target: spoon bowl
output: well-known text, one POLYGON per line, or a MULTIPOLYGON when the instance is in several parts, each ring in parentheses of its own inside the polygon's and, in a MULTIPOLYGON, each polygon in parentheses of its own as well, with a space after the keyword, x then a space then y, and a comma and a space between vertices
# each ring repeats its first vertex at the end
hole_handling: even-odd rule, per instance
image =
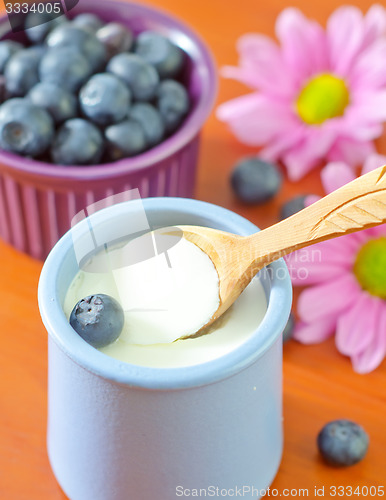
POLYGON ((352 181, 290 217, 257 233, 244 237, 210 228, 195 226, 178 226, 183 232, 183 237, 196 245, 209 256, 216 268, 219 278, 219 307, 207 323, 196 333, 183 338, 190 338, 207 333, 207 327, 222 315, 234 302, 256 274, 265 266, 294 251, 326 240, 379 225, 386 222, 386 166, 383 166, 352 181))

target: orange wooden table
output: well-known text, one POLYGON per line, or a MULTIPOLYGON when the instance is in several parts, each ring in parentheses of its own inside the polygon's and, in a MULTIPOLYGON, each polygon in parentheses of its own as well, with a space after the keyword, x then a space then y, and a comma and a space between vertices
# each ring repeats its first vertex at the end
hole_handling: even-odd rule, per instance
MULTIPOLYGON (((283 460, 278 474, 272 486, 272 496, 306 496, 316 499, 315 488, 324 488, 324 496, 332 498, 335 487, 386 486, 386 361, 374 372, 368 375, 358 375, 353 372, 349 360, 338 354, 332 340, 309 348, 291 340, 284 348, 284 410, 285 444, 283 460), (360 463, 350 468, 334 469, 324 464, 318 456, 315 441, 318 431, 327 421, 342 417, 352 419, 363 425, 370 435, 370 445, 367 457, 360 463)), ((37 304, 37 284, 42 264, 27 257, 0 242, 0 325, 1 336, 0 359, 0 500, 65 500, 64 495, 57 484, 49 466, 45 445, 46 407, 46 335, 39 316, 37 304)), ((226 1, 222 0, 151 0, 153 4, 175 13, 199 32, 211 47, 219 66, 236 63, 235 41, 243 32, 253 31, 273 35, 275 17, 286 5, 283 0, 260 2, 253 0, 226 1)), ((277 221, 280 203, 297 193, 312 192, 322 194, 318 172, 313 172, 296 185, 287 182, 275 200, 262 207, 246 207, 235 201, 228 184, 228 177, 234 161, 254 150, 238 143, 212 113, 204 129, 199 175, 196 197, 224 206, 248 218, 262 228, 277 221)), ((340 4, 336 1, 310 2, 305 0, 292 0, 291 5, 300 7, 307 16, 314 17, 324 24, 330 12, 340 4)), ((218 104, 246 91, 240 84, 222 80, 220 84, 218 104)), ((355 0, 351 2, 366 11, 372 3, 364 0, 355 0)), ((386 154, 386 134, 377 142, 379 151, 386 154)))

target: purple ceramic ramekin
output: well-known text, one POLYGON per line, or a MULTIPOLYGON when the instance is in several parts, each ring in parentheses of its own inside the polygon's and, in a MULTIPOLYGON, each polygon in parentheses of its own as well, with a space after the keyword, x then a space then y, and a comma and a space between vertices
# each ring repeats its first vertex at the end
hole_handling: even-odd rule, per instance
MULTIPOLYGON (((59 166, 25 158, 0 150, 0 237, 19 250, 39 259, 44 259, 57 241, 70 227, 74 216, 95 202, 130 189, 138 188, 141 197, 173 196, 193 197, 201 129, 213 106, 217 87, 217 72, 209 50, 199 37, 187 26, 167 14, 148 6, 110 0, 95 2, 91 0, 80 0, 78 4, 70 13, 70 18, 81 12, 93 12, 107 22, 118 21, 129 26, 136 33, 149 29, 155 30, 167 36, 187 53, 187 65, 184 76, 192 103, 191 111, 178 131, 162 143, 149 151, 135 157, 97 166, 59 166)), ((0 22, 0 38, 7 37, 10 28, 8 18, 3 18, 0 22)))

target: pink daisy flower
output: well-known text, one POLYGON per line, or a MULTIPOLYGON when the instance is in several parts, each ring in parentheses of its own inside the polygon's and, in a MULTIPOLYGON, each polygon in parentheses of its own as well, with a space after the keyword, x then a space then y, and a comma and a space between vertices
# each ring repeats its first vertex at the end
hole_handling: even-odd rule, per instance
MULTIPOLYGON (((294 285, 312 285, 300 293, 297 310, 300 321, 295 326, 294 338, 303 343, 308 344, 320 342, 335 334, 336 346, 341 353, 350 357, 355 371, 359 373, 366 373, 375 369, 382 361, 386 354, 386 224, 324 242, 292 253, 286 259, 294 285)), ((322 172, 322 180, 327 194, 355 178, 350 166, 341 163, 329 163, 322 172)), ((372 155, 365 164, 362 170, 362 174, 380 166, 386 164, 386 156, 372 155)))
POLYGON ((276 32, 281 47, 268 37, 258 34, 246 34, 239 39, 237 46, 240 58, 239 67, 225 67, 222 72, 224 76, 238 80, 256 91, 222 104, 217 111, 218 118, 227 123, 241 142, 258 147, 264 146, 260 155, 268 160, 283 160, 291 180, 298 180, 319 163, 323 159, 330 161, 343 161, 350 165, 361 164, 374 150, 373 140, 382 134, 382 124, 386 117, 386 11, 381 5, 373 5, 364 16, 358 8, 347 6, 338 9, 330 16, 325 32, 317 22, 308 19, 296 8, 287 8, 277 17, 276 32))

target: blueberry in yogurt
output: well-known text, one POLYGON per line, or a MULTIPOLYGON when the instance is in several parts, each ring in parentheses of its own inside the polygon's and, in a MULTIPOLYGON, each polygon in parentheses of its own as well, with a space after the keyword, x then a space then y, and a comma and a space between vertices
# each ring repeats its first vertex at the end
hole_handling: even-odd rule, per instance
POLYGON ((103 347, 115 341, 119 336, 123 328, 124 322, 124 313, 120 304, 113 298, 105 294, 96 294, 85 297, 76 304, 71 313, 69 321, 71 325, 74 329, 83 339, 94 347, 99 348, 103 347))

